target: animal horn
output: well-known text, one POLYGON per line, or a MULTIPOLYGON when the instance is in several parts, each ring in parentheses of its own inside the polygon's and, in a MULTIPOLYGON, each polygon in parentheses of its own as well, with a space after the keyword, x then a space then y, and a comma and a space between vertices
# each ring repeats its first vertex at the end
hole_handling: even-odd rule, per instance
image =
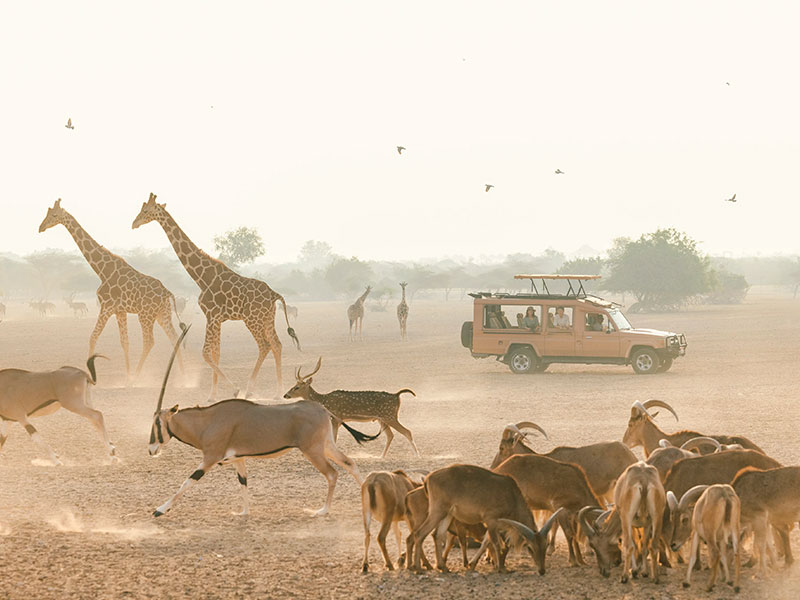
POLYGON ((310 373, 306 375, 302 375, 301 376, 300 371, 299 367, 297 372, 299 380, 304 380, 309 378, 318 372, 321 366, 321 359, 322 361, 321 355, 314 370, 310 373))
POLYGON ((542 527, 539 531, 537 535, 546 540, 549 534, 549 532, 555 522, 556 519, 559 515, 565 508, 561 507, 553 513, 547 521, 542 527))
POLYGON ((684 493, 680 500, 679 505, 679 510, 684 510, 691 504, 697 501, 698 497, 710 486, 706 485, 696 485, 684 493))
POLYGON ((639 414, 644 414, 652 418, 652 415, 648 411, 646 407, 639 401, 634 401, 631 408, 631 417, 635 417, 639 414))
MULTIPOLYGON (((662 448, 668 448, 672 447, 672 444, 666 439, 661 439, 659 442, 659 446, 662 448)), ((684 446, 680 447, 683 448, 683 447, 684 446)))
POLYGON ((536 539, 537 533, 520 522, 509 519, 501 518, 497 520, 497 522, 509 529, 515 532, 521 536, 532 542, 536 539))
POLYGON ((705 444, 712 445, 716 448, 715 452, 721 452, 722 447, 718 440, 710 437, 704 436, 701 436, 690 439, 679 447, 685 450, 690 450, 697 447, 705 444))
POLYGON ((581 526, 590 536, 596 536, 597 533, 593 525, 590 524, 586 517, 588 512, 597 510, 597 507, 585 506, 579 511, 578 515, 578 519, 581 526))
POLYGON ((678 508, 679 504, 677 499, 674 493, 670 489, 666 494, 666 498, 667 504, 671 512, 674 513, 678 508))
POLYGON ((643 406, 647 409, 653 406, 662 407, 666 409, 673 414, 677 421, 679 421, 678 415, 672 407, 664 401, 652 399, 644 402, 643 406))
POLYGON ((545 430, 539 426, 535 423, 528 421, 524 421, 516 424, 517 429, 522 430, 520 429, 526 428, 533 429, 540 432, 545 438, 549 440, 549 437, 545 430))
POLYGON ((157 414, 161 409, 166 387, 172 366, 181 343, 187 334, 191 326, 191 324, 184 326, 181 334, 178 338, 173 349, 164 378, 159 397, 156 410, 157 414))

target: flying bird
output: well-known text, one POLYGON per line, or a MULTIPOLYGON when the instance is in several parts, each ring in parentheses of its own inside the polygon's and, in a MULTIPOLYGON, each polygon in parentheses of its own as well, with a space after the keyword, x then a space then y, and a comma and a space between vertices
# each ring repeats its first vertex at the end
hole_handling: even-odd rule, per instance
POLYGON ((494 185, 490 184, 485 184, 485 192, 489 192, 492 187, 493 189, 494 185))
POLYGON ((402 154, 402 153, 406 148, 402 146, 397 146, 397 148, 398 154, 402 154))
POLYGON ((736 198, 736 194, 735 194, 730 198, 724 200, 728 202, 733 202, 733 203, 737 202, 736 198))
POLYGON ((557 168, 554 172, 556 174, 565 174, 564 172, 559 169, 561 168, 557 168))
POLYGON ((74 127, 72 123, 71 118, 68 118, 67 124, 64 126, 69 129, 74 130, 74 127))
POLYGON ((730 86, 730 82, 726 82, 724 83, 728 86, 730 86))

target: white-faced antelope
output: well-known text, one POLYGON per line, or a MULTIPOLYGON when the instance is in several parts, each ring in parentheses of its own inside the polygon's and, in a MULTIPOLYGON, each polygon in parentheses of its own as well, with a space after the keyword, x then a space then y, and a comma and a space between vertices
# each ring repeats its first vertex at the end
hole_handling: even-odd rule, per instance
POLYGON ((94 362, 100 355, 92 355, 87 361, 88 372, 75 367, 65 366, 53 371, 37 372, 18 369, 8 369, 0 370, 0 449, 6 441, 7 422, 17 422, 24 427, 33 441, 45 449, 54 463, 62 464, 57 455, 43 439, 28 419, 35 417, 45 416, 55 412, 62 407, 89 420, 101 435, 112 460, 116 460, 115 447, 110 441, 106 430, 102 413, 91 406, 89 385, 94 385, 97 380, 94 362))
POLYGON ((392 428, 408 439, 416 454, 420 455, 411 432, 399 422, 398 417, 400 405, 400 397, 404 392, 417 396, 411 389, 403 389, 395 393, 379 391, 355 391, 337 390, 323 394, 318 392, 312 388, 312 376, 318 372, 321 367, 321 356, 314 370, 306 375, 302 375, 299 367, 296 371, 296 384, 283 397, 287 399, 301 398, 318 402, 335 416, 334 431, 334 440, 336 440, 339 425, 347 421, 369 422, 378 421, 386 435, 386 445, 382 456, 385 457, 394 436, 392 428))
MULTIPOLYGON (((337 448, 334 441, 330 412, 316 402, 303 401, 282 405, 267 406, 240 399, 225 400, 208 406, 179 409, 177 405, 169 409, 161 408, 168 376, 178 347, 188 330, 188 326, 178 339, 163 382, 151 430, 149 452, 152 457, 159 454, 161 447, 173 437, 201 451, 204 457, 198 467, 182 485, 174 496, 155 510, 154 516, 161 516, 171 509, 177 499, 215 465, 231 463, 235 465, 244 503, 242 514, 249 512, 245 458, 274 458, 296 448, 324 475, 328 482, 328 492, 325 504, 316 514, 328 514, 338 476, 329 459, 341 466, 361 485, 361 479, 355 463, 337 448)), ((358 443, 378 437, 365 435, 343 424, 358 443)))

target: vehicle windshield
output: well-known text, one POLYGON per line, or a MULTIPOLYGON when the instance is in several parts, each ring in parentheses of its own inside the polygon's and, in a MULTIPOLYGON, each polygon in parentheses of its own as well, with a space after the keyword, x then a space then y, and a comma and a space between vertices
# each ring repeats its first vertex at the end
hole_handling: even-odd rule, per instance
POLYGON ((612 309, 607 311, 613 320, 618 330, 628 330, 633 329, 632 325, 622 313, 622 312, 617 309, 612 309))

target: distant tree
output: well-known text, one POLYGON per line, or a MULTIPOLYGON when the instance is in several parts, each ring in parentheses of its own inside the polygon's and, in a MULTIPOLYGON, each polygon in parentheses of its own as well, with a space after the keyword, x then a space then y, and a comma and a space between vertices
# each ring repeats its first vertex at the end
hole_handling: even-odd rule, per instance
POLYGON ((38 293, 45 299, 49 299, 53 293, 84 291, 95 288, 99 282, 96 276, 86 262, 83 256, 77 253, 66 252, 59 250, 47 250, 42 252, 37 252, 26 256, 25 260, 31 266, 38 284, 38 293))
POLYGON ((713 287, 710 293, 706 296, 705 301, 711 304, 739 304, 744 300, 750 287, 744 275, 732 273, 723 268, 715 269, 713 280, 713 287))
POLYGON ((349 259, 337 257, 330 263, 325 271, 324 277, 325 281, 334 292, 344 294, 351 294, 357 291, 363 291, 367 284, 372 280, 373 274, 371 267, 365 262, 360 261, 356 256, 349 259))
POLYGON ((592 275, 600 275, 606 262, 600 256, 591 258, 576 258, 563 263, 556 273, 563 274, 592 275))
POLYGON ((304 266, 312 269, 325 267, 334 257, 331 245, 323 241, 308 240, 303 245, 297 260, 304 266))
POLYGON ((713 274, 708 258, 699 253, 696 242, 683 233, 671 228, 643 235, 637 240, 617 239, 609 254, 610 274, 603 287, 611 291, 632 293, 643 310, 675 308, 685 303, 694 296, 708 292, 714 283, 713 274))
POLYGON ((220 260, 232 267, 237 267, 251 262, 265 253, 263 240, 255 228, 242 227, 227 232, 223 235, 214 237, 214 244, 220 260))

